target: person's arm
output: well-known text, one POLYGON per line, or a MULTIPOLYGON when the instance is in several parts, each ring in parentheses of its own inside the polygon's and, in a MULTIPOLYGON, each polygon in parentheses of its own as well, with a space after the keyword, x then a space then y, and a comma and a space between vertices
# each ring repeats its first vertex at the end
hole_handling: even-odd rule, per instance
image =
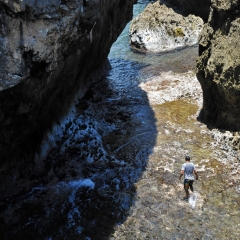
POLYGON ((181 178, 184 174, 184 170, 181 170, 180 177, 179 175, 179 180, 181 180, 181 178))
POLYGON ((194 170, 194 172, 196 176, 196 180, 198 180, 198 174, 196 170, 194 170))

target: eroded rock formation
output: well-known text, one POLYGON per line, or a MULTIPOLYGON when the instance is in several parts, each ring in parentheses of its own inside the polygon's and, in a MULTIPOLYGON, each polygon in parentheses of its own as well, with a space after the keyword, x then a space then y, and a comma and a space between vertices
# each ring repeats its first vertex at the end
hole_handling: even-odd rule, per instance
POLYGON ((157 0, 157 2, 149 4, 143 12, 132 21, 130 29, 130 44, 132 48, 142 51, 159 52, 166 51, 178 48, 194 45, 198 43, 198 36, 201 31, 203 26, 203 22, 201 18, 196 16, 192 15, 185 17, 173 11, 173 9, 160 4, 157 0))
POLYGON ((0 0, 0 121, 0 148, 1 182, 11 166, 18 166, 24 169, 30 164, 26 160, 31 161, 31 156, 38 146, 46 130, 50 128, 52 123, 61 116, 68 107, 77 92, 83 93, 91 75, 105 63, 110 47, 132 16, 132 7, 135 0, 113 0, 109 1, 99 0, 51 0, 47 1, 39 0, 23 0, 19 1, 13 0, 0 0), (24 162, 20 161, 27 156, 24 162))
POLYGON ((197 63, 197 76, 202 86, 204 99, 202 112, 201 113, 200 118, 210 126, 232 130, 240 130, 240 123, 239 119, 240 113, 240 55, 239 51, 240 47, 240 30, 240 15, 239 11, 240 7, 240 0, 213 0, 211 6, 211 11, 208 23, 205 26, 200 38, 199 57, 197 63))

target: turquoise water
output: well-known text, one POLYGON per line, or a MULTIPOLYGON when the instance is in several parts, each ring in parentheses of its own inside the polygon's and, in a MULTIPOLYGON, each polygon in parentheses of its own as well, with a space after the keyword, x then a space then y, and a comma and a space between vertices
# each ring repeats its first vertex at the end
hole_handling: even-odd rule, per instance
MULTIPOLYGON (((124 30, 113 45, 108 56, 112 69, 110 73, 109 79, 113 82, 119 86, 128 86, 138 84, 146 81, 152 77, 160 75, 162 71, 170 71, 178 73, 188 72, 186 71, 190 70, 194 70, 193 66, 195 61, 198 48, 197 46, 189 47, 182 50, 175 50, 173 51, 155 54, 147 53, 139 53, 135 51, 131 50, 129 43, 130 38, 129 35, 129 28, 131 23, 128 23, 124 30)), ((138 1, 138 4, 134 5, 134 17, 135 17, 142 12, 149 2, 150 1, 138 1)))

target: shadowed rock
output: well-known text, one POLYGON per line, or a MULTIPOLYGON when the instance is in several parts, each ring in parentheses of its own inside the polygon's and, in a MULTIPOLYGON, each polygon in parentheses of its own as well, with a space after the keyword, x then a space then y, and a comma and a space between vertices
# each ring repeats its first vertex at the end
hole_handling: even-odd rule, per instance
POLYGON ((19 168, 26 169, 32 161, 32 156, 39 145, 45 133, 57 119, 65 113, 77 92, 82 95, 92 80, 89 80, 93 73, 97 74, 97 69, 101 68, 105 62, 111 46, 132 16, 132 6, 135 1, 116 0, 107 2, 102 0, 90 1, 75 0, 65 1, 56 0, 46 1, 39 0, 7 1, 0 0, 0 121, 0 166, 1 178, 0 182, 4 180, 10 168, 19 168))
POLYGON ((208 23, 204 27, 203 31, 200 37, 199 56, 197 63, 197 76, 203 90, 203 98, 204 96, 203 108, 200 115, 200 119, 208 124, 212 127, 216 127, 231 130, 240 130, 240 125, 239 117, 240 115, 240 90, 240 82, 239 84, 240 69, 239 65, 240 61, 239 53, 240 45, 239 39, 240 35, 239 31, 240 23, 240 15, 239 11, 240 1, 217 1, 213 0, 211 6, 211 11, 208 23))
POLYGON ((175 10, 185 15, 193 14, 200 17, 206 22, 208 18, 210 12, 210 8, 211 0, 200 0, 202 1, 196 0, 161 0, 161 3, 165 4, 169 7, 171 7, 175 10))

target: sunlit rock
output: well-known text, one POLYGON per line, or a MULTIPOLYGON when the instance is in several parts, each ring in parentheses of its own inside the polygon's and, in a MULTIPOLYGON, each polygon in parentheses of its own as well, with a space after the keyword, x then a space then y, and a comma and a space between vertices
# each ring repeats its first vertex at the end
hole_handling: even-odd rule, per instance
POLYGON ((130 44, 132 48, 141 51, 159 52, 173 50, 171 49, 181 48, 194 45, 198 43, 198 36, 202 29, 203 25, 203 20, 199 17, 192 15, 185 17, 175 12, 170 8, 168 8, 164 5, 160 5, 159 1, 152 4, 149 4, 143 13, 142 13, 132 21, 130 29, 130 44))

